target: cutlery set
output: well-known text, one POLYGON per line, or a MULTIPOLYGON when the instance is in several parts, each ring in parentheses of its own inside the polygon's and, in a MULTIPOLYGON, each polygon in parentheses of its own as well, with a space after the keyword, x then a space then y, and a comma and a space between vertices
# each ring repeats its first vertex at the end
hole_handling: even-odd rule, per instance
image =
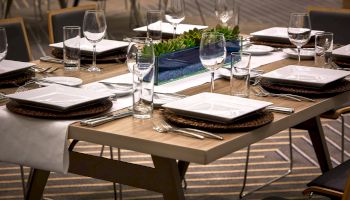
POLYGON ((52 67, 44 68, 37 66, 32 66, 31 68, 34 72, 39 73, 52 73, 60 68, 56 67, 52 67))
POLYGON ((310 98, 305 97, 300 95, 291 94, 283 93, 274 93, 266 91, 266 90, 259 85, 258 84, 255 88, 259 89, 257 90, 253 88, 253 92, 254 91, 256 96, 265 97, 279 97, 284 98, 286 99, 300 102, 303 101, 315 102, 315 100, 310 98))

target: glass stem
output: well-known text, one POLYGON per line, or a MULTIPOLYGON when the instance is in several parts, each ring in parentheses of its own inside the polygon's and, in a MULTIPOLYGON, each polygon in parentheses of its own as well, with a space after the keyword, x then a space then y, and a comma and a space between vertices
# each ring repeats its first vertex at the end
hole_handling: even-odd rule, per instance
POLYGON ((97 44, 93 43, 93 64, 92 62, 93 67, 96 67, 96 45, 97 44))
POLYGON ((211 74, 211 90, 210 90, 212 94, 214 90, 214 71, 212 71, 211 74))
POLYGON ((300 64, 300 60, 301 62, 300 57, 301 47, 297 47, 298 57, 298 64, 300 64))
POLYGON ((176 32, 177 24, 173 24, 173 29, 174 27, 173 32, 173 39, 177 38, 176 37, 176 32))

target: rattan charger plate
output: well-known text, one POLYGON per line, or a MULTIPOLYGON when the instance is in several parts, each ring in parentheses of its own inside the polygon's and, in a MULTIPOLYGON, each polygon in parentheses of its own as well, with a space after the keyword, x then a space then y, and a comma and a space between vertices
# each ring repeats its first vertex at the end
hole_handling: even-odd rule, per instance
POLYGON ((1 88, 8 87, 19 86, 30 80, 31 80, 31 78, 35 76, 35 73, 31 70, 26 70, 21 73, 16 74, 9 76, 1 78, 0 79, 0 86, 1 88))
POLYGON ((15 101, 11 101, 6 104, 7 109, 15 113, 27 116, 39 118, 54 119, 72 119, 91 116, 99 114, 107 111, 111 108, 113 104, 108 98, 104 100, 90 106, 88 106, 73 110, 65 112, 61 112, 52 110, 41 109, 23 105, 19 104, 15 101))
POLYGON ((251 115, 228 124, 206 121, 178 115, 166 109, 162 113, 163 118, 170 123, 180 127, 195 128, 211 131, 220 132, 224 133, 225 132, 230 132, 247 131, 256 128, 260 127, 273 121, 274 117, 270 111, 265 110, 257 112, 253 115, 251 115))
MULTIPOLYGON (((255 44, 260 45, 265 45, 278 48, 296 48, 296 46, 290 43, 284 43, 268 41, 259 40, 253 37, 249 39, 251 40, 250 41, 255 44)), ((314 43, 311 42, 303 46, 303 48, 314 48, 314 43)))
POLYGON ((344 79, 328 85, 319 89, 320 88, 308 88, 295 86, 275 84, 263 78, 260 82, 261 86, 270 92, 283 93, 288 93, 292 94, 301 95, 313 98, 318 98, 329 97, 340 93, 345 92, 350 90, 350 81, 344 79))

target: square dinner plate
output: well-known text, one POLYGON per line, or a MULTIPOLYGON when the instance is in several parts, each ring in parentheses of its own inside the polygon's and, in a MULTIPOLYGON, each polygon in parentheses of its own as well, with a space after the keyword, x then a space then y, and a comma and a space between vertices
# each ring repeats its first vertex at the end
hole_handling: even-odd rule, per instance
POLYGON ((12 74, 17 73, 23 70, 26 70, 35 65, 34 63, 24 62, 9 60, 4 60, 0 62, 0 77, 4 77, 12 74))
POLYGON ((289 65, 284 67, 283 67, 267 73, 262 75, 262 77, 277 83, 296 85, 308 87, 313 87, 320 88, 328 84, 343 78, 350 75, 349 71, 338 70, 322 68, 315 67, 311 67, 296 65, 289 65))
POLYGON ((336 57, 347 58, 347 59, 350 58, 350 44, 346 45, 342 47, 338 48, 334 50, 333 49, 332 55, 336 57))
MULTIPOLYGON (((273 27, 271 28, 270 28, 262 30, 256 32, 250 33, 250 35, 260 40, 262 40, 274 42, 290 43, 288 36, 288 28, 286 27, 273 27)), ((322 31, 312 30, 311 32, 311 36, 313 36, 318 32, 324 32, 322 31)))
POLYGON ((177 114, 194 118, 217 122, 224 123, 229 123, 254 112, 262 109, 273 104, 269 102, 256 100, 245 98, 214 93, 202 93, 169 103, 163 105, 162 107, 166 108, 171 110, 177 114))
MULTIPOLYGON (((96 44, 96 54, 99 54, 107 52, 121 48, 124 48, 128 46, 129 44, 129 42, 120 41, 103 39, 103 40, 96 44)), ((81 39, 80 46, 81 51, 86 52, 92 53, 93 49, 93 46, 85 37, 81 39)), ((63 49, 63 42, 60 42, 58 43, 51 44, 48 46, 60 49, 63 49)))
MULTIPOLYGON (((196 28, 199 29, 204 29, 209 27, 207 26, 198 25, 184 24, 179 24, 176 29, 176 34, 183 34, 183 33, 196 28)), ((173 30, 174 30, 173 26, 169 23, 165 22, 162 22, 162 33, 171 34, 173 34, 173 30)), ((141 27, 133 29, 134 31, 141 32, 147 32, 147 26, 142 26, 144 27, 141 27)))
POLYGON ((62 111, 70 110, 75 108, 84 106, 94 102, 108 98, 112 93, 100 92, 70 87, 58 85, 51 85, 49 86, 18 93, 11 94, 7 95, 10 99, 22 104, 44 108, 53 110, 62 111))

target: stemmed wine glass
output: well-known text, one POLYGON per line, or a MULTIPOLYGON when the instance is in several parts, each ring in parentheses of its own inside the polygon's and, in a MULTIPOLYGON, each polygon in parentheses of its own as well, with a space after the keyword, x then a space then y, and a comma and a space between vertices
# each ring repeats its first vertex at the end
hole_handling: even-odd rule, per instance
POLYGON ((0 28, 0 62, 4 59, 7 53, 7 49, 8 45, 7 40, 6 32, 5 28, 1 27, 0 28))
POLYGON ((211 73, 211 92, 213 92, 214 88, 214 74, 215 70, 216 70, 223 66, 225 61, 226 55, 226 44, 225 40, 224 35, 220 33, 207 32, 202 34, 200 45, 200 51, 199 53, 201 62, 205 68, 207 68, 211 73))
POLYGON ((88 68, 89 73, 90 72, 99 72, 102 70, 96 66, 96 44, 101 41, 104 37, 106 32, 107 27, 106 22, 105 15, 103 10, 89 10, 85 12, 83 24, 83 33, 86 38, 93 46, 93 61, 92 66, 88 68))
POLYGON ((173 32, 173 38, 177 37, 176 36, 176 29, 178 24, 182 22, 185 18, 184 0, 168 0, 167 5, 166 3, 165 16, 166 20, 172 24, 174 29, 173 32))
POLYGON ((311 24, 309 16, 307 13, 291 13, 289 23, 288 32, 288 36, 291 43, 293 44, 297 47, 298 55, 298 63, 300 63, 300 55, 301 47, 306 44, 307 44, 310 39, 311 35, 311 24))
MULTIPOLYGON (((215 14, 220 21, 223 26, 227 26, 227 22, 232 18, 233 18, 235 14, 238 16, 235 0, 215 0, 215 14)), ((237 23, 236 21, 235 23, 237 23)), ((238 19, 237 20, 238 22, 238 19)))

